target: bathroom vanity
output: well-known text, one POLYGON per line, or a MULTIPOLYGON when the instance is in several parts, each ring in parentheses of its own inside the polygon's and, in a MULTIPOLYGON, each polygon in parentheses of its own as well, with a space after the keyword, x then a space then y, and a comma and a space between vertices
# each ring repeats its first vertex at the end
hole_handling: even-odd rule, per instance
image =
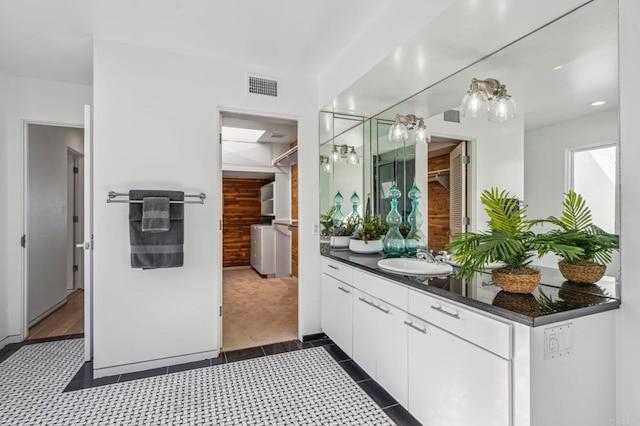
POLYGON ((479 274, 472 282, 466 283, 453 277, 404 276, 381 271, 376 265, 383 255, 358 255, 345 251, 333 251, 323 250, 322 273, 322 329, 331 339, 417 419, 425 425, 494 425, 499 426, 605 424, 615 416, 615 325, 614 310, 620 306, 615 278, 605 277, 600 286, 581 289, 566 284, 551 269, 543 271, 543 282, 533 295, 508 294, 492 284, 490 273, 479 274))

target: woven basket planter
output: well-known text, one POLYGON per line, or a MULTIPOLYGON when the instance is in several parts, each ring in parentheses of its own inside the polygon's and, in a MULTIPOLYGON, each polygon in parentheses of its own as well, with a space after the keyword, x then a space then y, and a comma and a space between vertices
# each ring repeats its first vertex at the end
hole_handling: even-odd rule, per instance
POLYGON ((601 303, 603 299, 604 293, 603 289, 594 284, 575 283, 567 281, 562 284, 558 293, 558 296, 565 301, 587 306, 601 303))
POLYGON ((563 277, 567 280, 575 283, 588 284, 594 284, 602 278, 606 270, 606 267, 595 263, 586 265, 575 264, 563 261, 558 263, 559 269, 563 277))
POLYGON ((507 292, 525 294, 533 292, 537 287, 541 278, 539 270, 532 274, 513 274, 505 272, 501 269, 494 269, 492 272, 493 279, 497 286, 507 292))
POLYGON ((492 303, 495 306, 499 307, 531 317, 537 317, 541 315, 541 309, 535 297, 531 294, 523 294, 511 293, 504 291, 499 291, 495 297, 492 303))

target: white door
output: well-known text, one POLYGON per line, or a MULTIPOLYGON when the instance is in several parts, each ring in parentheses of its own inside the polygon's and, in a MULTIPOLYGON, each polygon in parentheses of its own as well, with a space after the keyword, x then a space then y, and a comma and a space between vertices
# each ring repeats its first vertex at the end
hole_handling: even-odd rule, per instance
POLYGON ((466 185, 466 154, 466 143, 462 141, 450 154, 450 223, 449 227, 451 236, 466 231, 466 226, 465 222, 466 216, 466 194, 467 190, 466 185))
POLYGON ((92 321, 93 263, 93 175, 92 167, 93 165, 92 117, 91 106, 85 104, 84 109, 84 245, 84 310, 85 362, 90 361, 93 357, 92 321))

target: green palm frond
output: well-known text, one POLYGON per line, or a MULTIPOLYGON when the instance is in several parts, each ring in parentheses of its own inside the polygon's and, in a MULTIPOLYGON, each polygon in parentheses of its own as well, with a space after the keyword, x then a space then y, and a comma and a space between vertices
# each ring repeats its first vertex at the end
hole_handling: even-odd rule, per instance
POLYGON ((566 194, 563 204, 563 210, 560 221, 563 225, 563 229, 567 230, 586 231, 592 224, 591 212, 582 196, 576 193, 572 190, 569 190, 566 194))

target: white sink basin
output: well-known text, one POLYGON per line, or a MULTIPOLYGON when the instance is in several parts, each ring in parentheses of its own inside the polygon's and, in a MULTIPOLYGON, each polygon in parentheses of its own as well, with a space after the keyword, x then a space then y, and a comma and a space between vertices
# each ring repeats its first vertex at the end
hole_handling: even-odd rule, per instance
POLYGON ((377 264, 379 268, 390 272, 409 275, 447 275, 452 273, 453 269, 451 265, 440 263, 432 263, 422 260, 410 258, 389 258, 380 260, 377 264))

